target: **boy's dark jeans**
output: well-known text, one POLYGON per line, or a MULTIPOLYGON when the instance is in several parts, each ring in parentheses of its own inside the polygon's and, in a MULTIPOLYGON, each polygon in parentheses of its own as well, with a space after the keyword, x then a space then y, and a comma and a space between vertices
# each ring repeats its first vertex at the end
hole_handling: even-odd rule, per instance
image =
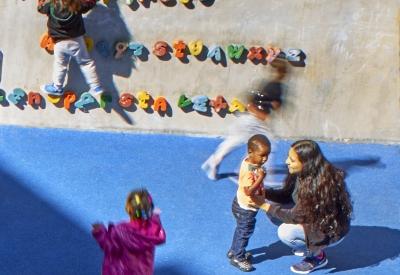
POLYGON ((234 234, 231 249, 234 253, 234 258, 240 261, 245 261, 245 252, 246 254, 245 248, 247 247, 249 238, 251 237, 253 233, 255 228, 256 218, 258 211, 254 211, 242 209, 239 205, 236 196, 235 197, 232 203, 232 212, 236 220, 237 225, 234 234))

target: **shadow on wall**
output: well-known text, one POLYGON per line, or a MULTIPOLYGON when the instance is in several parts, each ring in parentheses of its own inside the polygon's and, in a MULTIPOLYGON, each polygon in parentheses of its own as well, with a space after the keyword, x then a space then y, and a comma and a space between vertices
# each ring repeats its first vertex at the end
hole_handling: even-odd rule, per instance
POLYGON ((0 255, 1 261, 0 274, 10 274, 27 275, 82 274, 82 269, 87 274, 100 274, 103 255, 93 237, 76 226, 61 213, 26 189, 8 174, 0 169, 0 191, 1 195, 0 202, 1 213, 0 224, 0 255))
MULTIPOLYGON (((352 226, 351 231, 341 243, 336 246, 329 248, 325 250, 328 260, 328 265, 322 269, 333 269, 328 273, 332 273, 369 267, 379 265, 382 261, 396 259, 400 254, 400 230, 392 229, 386 227, 368 226, 352 226)), ((267 260, 272 260, 287 256, 291 256, 295 257, 289 248, 280 241, 267 246, 262 247, 255 249, 249 250, 253 256, 252 263, 257 264, 267 260)))
MULTIPOLYGON (((107 102, 106 106, 103 110, 109 113, 113 110, 119 114, 128 124, 134 124, 129 114, 129 110, 126 110, 118 104, 120 91, 115 85, 114 76, 129 78, 135 68, 135 61, 131 50, 126 50, 122 58, 118 60, 114 58, 116 42, 132 42, 133 38, 121 15, 119 7, 116 0, 110 0, 108 6, 98 4, 85 18, 85 23, 86 33, 83 37, 92 39, 94 44, 93 48, 89 53, 96 65, 97 72, 102 86, 105 90, 112 98, 112 102, 107 102), (96 49, 96 45, 102 41, 107 41, 109 56, 105 57, 96 49)), ((73 59, 70 63, 70 68, 68 72, 68 80, 65 90, 71 90, 76 92, 78 99, 83 92, 90 90, 78 66, 73 59)), ((85 110, 88 110, 100 107, 97 101, 95 104, 89 104, 85 110)), ((72 114, 75 110, 72 105, 70 110, 72 114)))

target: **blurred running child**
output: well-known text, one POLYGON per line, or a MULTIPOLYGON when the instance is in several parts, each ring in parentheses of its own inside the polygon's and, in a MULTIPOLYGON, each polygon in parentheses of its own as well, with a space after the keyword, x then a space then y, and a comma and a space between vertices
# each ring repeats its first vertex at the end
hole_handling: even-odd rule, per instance
MULTIPOLYGON (((273 62, 277 73, 277 76, 270 82, 266 82, 262 83, 257 91, 251 91, 248 107, 249 112, 245 112, 236 114, 237 117, 234 123, 228 129, 229 133, 223 142, 219 144, 214 153, 203 163, 201 167, 205 172, 208 178, 212 180, 216 180, 218 179, 217 175, 219 166, 225 157, 237 147, 247 142, 249 138, 255 134, 262 134, 268 137, 272 144, 272 152, 270 159, 271 161, 277 146, 273 133, 267 126, 265 122, 273 108, 276 111, 282 104, 282 82, 287 74, 287 63, 285 60, 276 58, 273 62)), ((266 168, 268 172, 273 172, 272 166, 273 162, 269 161, 266 168)))
POLYGON ((102 275, 152 275, 154 267, 155 246, 165 243, 166 235, 161 223, 159 215, 160 211, 156 209, 153 214, 154 207, 151 196, 146 189, 141 190, 133 191, 128 195, 126 202, 126 211, 130 217, 130 221, 123 222, 116 224, 109 224, 108 229, 102 224, 92 224, 93 229, 92 234, 99 244, 100 248, 104 251, 104 258, 102 268, 102 275))

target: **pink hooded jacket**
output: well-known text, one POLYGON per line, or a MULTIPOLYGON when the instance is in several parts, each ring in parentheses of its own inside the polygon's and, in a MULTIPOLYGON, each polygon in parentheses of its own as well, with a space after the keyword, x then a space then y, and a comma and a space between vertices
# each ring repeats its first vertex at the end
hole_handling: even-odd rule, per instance
POLYGON ((104 251, 104 259, 102 269, 102 275, 153 275, 155 246, 164 243, 166 238, 165 233, 158 214, 153 214, 151 218, 147 221, 138 220, 138 221, 123 222, 115 225, 109 223, 108 230, 103 225, 100 229, 92 231, 92 234, 99 244, 100 248, 104 251))

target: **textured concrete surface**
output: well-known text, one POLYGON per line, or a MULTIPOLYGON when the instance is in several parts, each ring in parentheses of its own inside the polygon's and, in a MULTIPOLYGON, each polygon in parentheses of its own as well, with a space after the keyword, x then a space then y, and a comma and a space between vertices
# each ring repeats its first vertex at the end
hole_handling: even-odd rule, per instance
MULTIPOLYGON (((88 129, 98 129, 210 135, 222 135, 226 133, 226 126, 234 122, 235 118, 233 114, 219 115, 212 110, 206 113, 185 112, 177 107, 178 96, 183 93, 191 98, 197 95, 205 95, 212 99, 221 94, 229 102, 234 98, 245 99, 245 90, 256 87, 261 78, 274 78, 274 70, 270 65, 254 63, 246 59, 236 63, 227 56, 226 48, 230 43, 252 46, 280 46, 285 52, 289 48, 301 48, 306 55, 305 67, 291 67, 291 75, 286 79, 284 95, 285 104, 278 112, 274 113, 269 123, 279 137, 290 139, 301 137, 310 137, 322 140, 348 142, 357 141, 393 143, 400 143, 400 115, 398 85, 399 63, 399 43, 398 0, 371 1, 344 1, 312 0, 289 1, 279 0, 266 2, 262 0, 231 1, 211 0, 205 1, 193 0, 187 6, 176 0, 166 5, 159 1, 146 1, 142 4, 135 1, 130 7, 123 1, 110 0, 107 8, 100 0, 98 7, 86 15, 87 36, 94 40, 95 44, 104 39, 110 43, 110 53, 114 44, 119 41, 141 41, 147 49, 142 57, 133 59, 130 51, 122 59, 104 58, 94 48, 90 53, 96 62, 103 86, 113 97, 113 102, 105 109, 97 108, 96 103, 85 110, 73 109, 68 111, 45 100, 43 104, 34 110, 31 105, 16 106, 5 97, 0 108, 0 123, 27 126, 88 129), (207 49, 220 44, 225 54, 222 62, 216 63, 202 55, 198 58, 191 55, 181 60, 173 56, 168 59, 161 60, 151 53, 154 41, 163 40, 170 45, 181 38, 185 43, 201 40, 207 49), (135 95, 144 89, 154 98, 162 94, 170 105, 168 112, 161 114, 136 107, 124 109, 117 104, 120 93, 127 92, 135 95)), ((1 25, 0 30, 0 50, 3 55, 0 80, 0 89, 7 95, 17 88, 22 88, 26 92, 39 91, 39 85, 51 82, 53 57, 39 46, 39 39, 46 30, 46 17, 36 12, 36 1, 3 0, 0 4, 1 25)), ((75 63, 71 62, 66 89, 74 91, 79 95, 89 89, 75 63)))

